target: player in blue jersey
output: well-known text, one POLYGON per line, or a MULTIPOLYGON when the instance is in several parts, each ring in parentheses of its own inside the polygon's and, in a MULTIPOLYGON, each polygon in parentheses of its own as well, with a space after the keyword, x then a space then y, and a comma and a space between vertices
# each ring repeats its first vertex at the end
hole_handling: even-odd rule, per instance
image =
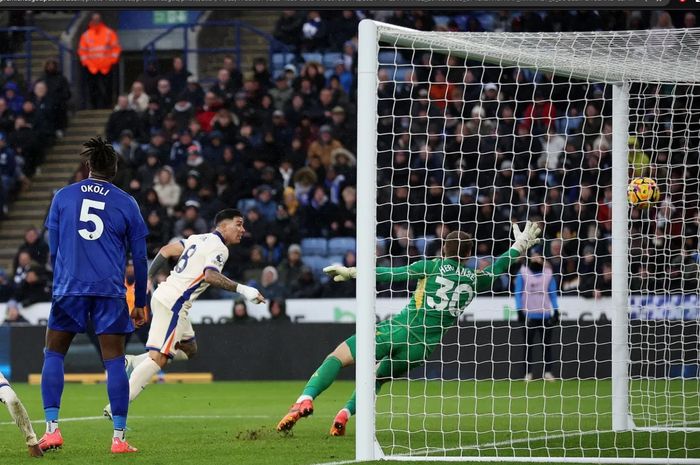
POLYGON ((49 245, 54 274, 52 305, 48 325, 41 386, 47 429, 40 441, 42 451, 63 446, 63 439, 58 428, 58 417, 64 382, 64 358, 76 333, 84 333, 89 319, 92 323, 100 343, 104 366, 107 372, 107 389, 114 416, 114 432, 111 449, 113 453, 136 452, 125 440, 125 433, 129 394, 129 383, 125 368, 125 337, 144 322, 144 307, 146 303, 147 275, 146 238, 148 232, 135 199, 110 183, 116 174, 118 158, 111 146, 98 136, 84 144, 83 156, 90 171, 88 179, 65 187, 57 192, 53 199, 46 223, 49 234, 49 245), (135 273, 135 309, 130 317, 125 295, 124 278, 128 247, 130 249, 135 273))

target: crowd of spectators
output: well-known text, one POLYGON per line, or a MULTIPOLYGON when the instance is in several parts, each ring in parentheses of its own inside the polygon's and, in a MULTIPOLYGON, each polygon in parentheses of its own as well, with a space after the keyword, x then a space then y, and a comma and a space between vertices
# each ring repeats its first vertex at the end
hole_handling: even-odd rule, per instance
MULTIPOLYGON (((167 70, 150 61, 127 93, 120 95, 104 131, 121 158, 115 184, 137 197, 149 229, 148 258, 171 239, 209 231, 217 209, 234 206, 245 212, 247 233, 241 246, 233 248, 224 272, 230 277, 259 287, 266 296, 283 303, 289 297, 354 296, 354 287, 324 282, 318 268, 308 267, 299 245, 304 238, 354 237, 356 232, 356 104, 357 25, 364 16, 420 30, 457 31, 566 31, 640 29, 695 25, 694 13, 634 11, 475 12, 440 12, 439 17, 426 11, 350 11, 284 11, 275 25, 274 37, 292 51, 293 60, 274 70, 264 57, 255 59, 250 70, 238 70, 232 57, 224 57, 213 84, 203 84, 188 71, 181 57, 175 57, 167 70), (332 53, 339 58, 330 66, 303 59, 306 53, 332 53)), ((508 247, 511 221, 540 220, 544 226, 545 252, 563 291, 593 296, 610 295, 611 89, 606 85, 572 81, 524 69, 493 67, 419 50, 395 54, 392 62, 379 67, 379 121, 378 264, 400 265, 440 251, 440 238, 458 227, 473 233, 477 241, 475 266, 483 267, 508 247), (401 62, 411 69, 400 81, 389 78, 401 62)), ((643 288, 673 290, 672 286, 693 287, 693 280, 649 279, 674 276, 697 256, 697 238, 698 142, 688 115, 699 107, 693 91, 675 89, 683 98, 666 98, 678 116, 653 110, 668 88, 633 88, 633 131, 638 136, 630 139, 632 175, 652 174, 661 181, 667 203, 649 216, 633 210, 633 275, 643 288), (671 249, 681 261, 664 259, 671 249), (687 139, 671 137, 686 129, 687 139), (679 155, 688 167, 679 171, 679 155)), ((506 293, 513 285, 507 278, 494 284, 494 293, 506 293)), ((0 105, 19 110, 10 87, 0 105)), ((354 251, 348 249, 343 261, 354 265, 354 251)), ((76 173, 76 181, 87 176, 85 170, 76 173)), ((18 257, 18 271, 26 260, 18 257)), ((208 297, 223 296, 211 290, 208 297)))

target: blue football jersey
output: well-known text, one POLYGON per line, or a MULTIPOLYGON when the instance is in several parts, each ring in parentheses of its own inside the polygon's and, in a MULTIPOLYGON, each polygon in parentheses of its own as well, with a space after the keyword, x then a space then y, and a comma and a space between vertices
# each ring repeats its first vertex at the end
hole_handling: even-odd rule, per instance
POLYGON ((53 286, 53 296, 79 295, 124 297, 126 291, 124 283, 127 247, 137 241, 144 241, 148 231, 135 199, 109 182, 88 179, 65 187, 57 192, 53 199, 46 222, 47 228, 58 232, 57 244, 51 244, 51 248, 56 257, 53 286))

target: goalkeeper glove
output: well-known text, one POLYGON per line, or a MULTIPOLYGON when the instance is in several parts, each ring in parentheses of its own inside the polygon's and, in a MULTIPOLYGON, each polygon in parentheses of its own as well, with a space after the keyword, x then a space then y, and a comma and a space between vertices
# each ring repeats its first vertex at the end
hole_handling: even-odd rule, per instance
POLYGON ((541 230, 537 223, 527 221, 525 226, 522 231, 515 222, 512 227, 513 231, 514 241, 512 247, 518 250, 522 256, 527 250, 540 242, 539 235, 541 234, 541 230))
POLYGON ((333 281, 340 282, 347 281, 356 277, 356 267, 346 267, 338 264, 334 264, 326 267, 322 270, 327 274, 335 280, 333 281))
POLYGON ((236 288, 236 292, 244 296, 249 302, 257 304, 265 302, 265 299, 256 288, 244 285, 239 283, 236 288))

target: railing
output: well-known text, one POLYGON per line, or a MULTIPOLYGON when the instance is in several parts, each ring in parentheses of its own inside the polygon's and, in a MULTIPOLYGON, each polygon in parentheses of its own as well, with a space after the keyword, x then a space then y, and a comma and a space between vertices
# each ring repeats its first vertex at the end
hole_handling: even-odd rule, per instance
POLYGON ((9 34, 20 33, 24 34, 24 47, 22 51, 0 54, 0 60, 13 59, 11 60, 25 59, 25 81, 29 86, 32 81, 33 41, 34 41, 33 34, 36 33, 42 38, 51 42, 57 47, 57 57, 59 64, 59 68, 64 74, 65 55, 70 57, 68 65, 72 67, 75 62, 74 51, 61 42, 60 38, 50 35, 40 28, 34 27, 9 27, 5 28, 0 28, 0 32, 11 33, 9 34))
POLYGON ((182 52, 186 70, 188 64, 187 62, 189 53, 208 54, 229 53, 235 56, 237 66, 240 70, 242 53, 241 40, 241 32, 246 31, 255 34, 265 39, 270 45, 268 48, 268 63, 272 64, 272 56, 274 52, 280 52, 291 53, 291 49, 285 44, 277 40, 271 35, 240 20, 236 20, 218 21, 214 20, 200 23, 195 22, 173 25, 146 44, 143 49, 144 59, 144 70, 147 64, 156 58, 157 45, 160 40, 177 30, 181 30, 183 35, 183 48, 182 52), (231 47, 198 48, 195 43, 192 47, 189 42, 188 31, 192 31, 196 27, 230 27, 234 28, 235 46, 231 47))

